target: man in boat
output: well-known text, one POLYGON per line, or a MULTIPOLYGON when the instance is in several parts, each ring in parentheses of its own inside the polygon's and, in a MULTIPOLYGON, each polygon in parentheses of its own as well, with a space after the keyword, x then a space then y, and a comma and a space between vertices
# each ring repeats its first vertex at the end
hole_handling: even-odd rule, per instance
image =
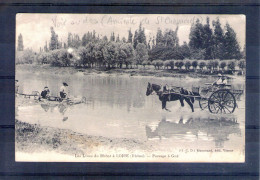
POLYGON ((50 95, 50 91, 48 87, 46 86, 45 86, 43 91, 41 93, 41 98, 46 99, 50 96, 49 93, 50 95))
POLYGON ((63 84, 60 89, 60 97, 63 99, 67 98, 68 94, 67 92, 67 88, 68 84, 65 82, 63 82, 63 84))

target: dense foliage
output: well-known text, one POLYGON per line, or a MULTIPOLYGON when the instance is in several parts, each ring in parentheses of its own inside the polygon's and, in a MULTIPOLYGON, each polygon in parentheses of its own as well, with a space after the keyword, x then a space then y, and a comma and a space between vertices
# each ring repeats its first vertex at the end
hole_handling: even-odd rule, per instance
POLYGON ((223 71, 228 70, 232 73, 236 69, 245 70, 245 60, 236 61, 245 57, 245 46, 242 52, 236 38, 236 33, 227 22, 223 30, 218 18, 210 24, 210 20, 208 17, 205 25, 198 20, 192 25, 189 36, 189 43, 184 42, 181 46, 179 43, 178 32, 179 30, 178 26, 173 30, 167 28, 164 32, 160 29, 157 30, 156 37, 151 37, 147 38, 145 32, 145 28, 140 24, 138 29, 132 33, 131 29, 128 30, 128 38, 122 37, 121 40, 119 35, 112 32, 110 37, 104 36, 100 37, 95 31, 85 33, 81 38, 76 34, 68 33, 67 42, 65 43, 60 42, 56 33, 53 27, 50 28, 51 34, 49 44, 45 41, 45 46, 41 48, 39 53, 35 53, 31 50, 24 50, 22 35, 20 34, 18 38, 18 43, 16 59, 17 63, 32 63, 36 62, 40 64, 48 64, 61 67, 72 66, 86 68, 104 68, 108 69, 113 68, 130 68, 142 66, 144 68, 151 65, 158 69, 164 69, 188 71, 208 71, 212 73, 218 71, 223 71))

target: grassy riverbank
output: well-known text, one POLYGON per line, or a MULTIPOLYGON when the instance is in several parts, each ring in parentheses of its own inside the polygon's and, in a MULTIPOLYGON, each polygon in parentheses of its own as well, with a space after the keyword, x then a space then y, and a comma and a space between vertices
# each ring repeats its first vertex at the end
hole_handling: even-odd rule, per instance
POLYGON ((112 69, 108 70, 95 68, 85 68, 63 67, 53 67, 49 65, 41 65, 23 64, 19 64, 21 65, 16 65, 16 71, 22 71, 34 73, 44 73, 62 75, 66 75, 67 74, 72 75, 77 73, 81 73, 85 75, 96 74, 112 74, 119 75, 126 74, 130 76, 145 76, 166 77, 185 77, 187 76, 197 78, 195 77, 199 77, 201 78, 206 77, 217 74, 217 72, 211 74, 207 74, 193 71, 185 72, 185 70, 179 70, 173 69, 175 70, 165 69, 155 69, 151 66, 149 66, 145 68, 142 67, 130 69, 123 68, 121 69, 112 69))
POLYGON ((61 129, 49 127, 43 127, 37 124, 31 124, 15 120, 15 134, 16 152, 36 153, 43 152, 54 151, 58 153, 65 154, 73 156, 76 154, 85 154, 90 153, 94 151, 97 152, 100 148, 109 150, 116 151, 123 148, 129 152, 133 151, 137 149, 145 151, 153 150, 153 147, 147 143, 132 139, 120 138, 108 138, 100 136, 90 136, 85 134, 77 133, 67 129, 61 129))

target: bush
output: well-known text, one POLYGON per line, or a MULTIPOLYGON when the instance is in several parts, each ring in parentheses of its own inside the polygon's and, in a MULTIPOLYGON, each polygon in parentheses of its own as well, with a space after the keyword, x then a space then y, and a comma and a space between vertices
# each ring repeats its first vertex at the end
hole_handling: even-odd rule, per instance
POLYGON ((212 62, 214 61, 208 61, 206 65, 207 69, 210 70, 212 69, 214 63, 212 62))
POLYGON ((142 64, 145 69, 145 66, 150 64, 150 63, 148 60, 144 60, 142 63, 142 64))
POLYGON ((164 68, 165 66, 167 70, 170 65, 170 60, 166 60, 165 62, 164 60, 164 68))
POLYGON ((200 61, 199 66, 202 71, 203 69, 206 65, 205 61, 200 61))
POLYGON ((159 70, 161 66, 162 67, 164 63, 163 62, 162 60, 154 60, 152 63, 156 69, 156 66, 159 70))
POLYGON ((217 69, 219 65, 219 61, 221 60, 214 60, 212 63, 213 70, 217 69))
POLYGON ((189 70, 191 66, 191 62, 189 60, 185 60, 184 64, 187 71, 188 70, 189 70))
POLYGON ((222 70, 223 72, 226 66, 226 62, 224 61, 220 63, 220 67, 222 70))
POLYGON ((193 62, 192 60, 192 64, 194 71, 196 69, 198 65, 198 61, 194 60, 193 62))
POLYGON ((37 60, 38 64, 49 64, 49 60, 48 53, 44 52, 40 53, 39 53, 37 57, 37 60))
POLYGON ((36 54, 31 50, 26 50, 22 51, 17 51, 16 54, 16 63, 19 64, 33 64, 31 63, 36 62, 36 54))
POLYGON ((228 68, 231 72, 233 75, 233 71, 234 71, 236 66, 236 62, 232 60, 232 62, 231 60, 228 64, 228 68))
POLYGON ((245 67, 246 69, 246 62, 243 58, 242 60, 239 60, 238 62, 238 66, 242 71, 245 67))
POLYGON ((175 65, 179 70, 183 67, 184 64, 183 61, 177 61, 176 60, 175 65))

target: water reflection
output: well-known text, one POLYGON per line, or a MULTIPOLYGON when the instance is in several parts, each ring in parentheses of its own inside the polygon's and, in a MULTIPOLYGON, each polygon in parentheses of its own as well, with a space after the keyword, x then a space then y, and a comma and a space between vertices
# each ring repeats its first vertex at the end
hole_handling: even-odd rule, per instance
POLYGON ((192 135, 197 139, 201 137, 199 136, 211 137, 215 144, 215 148, 224 148, 224 142, 229 140, 229 136, 232 134, 239 136, 241 136, 241 130, 239 127, 239 123, 237 123, 237 119, 234 117, 228 118, 224 117, 216 118, 217 117, 212 118, 208 117, 209 118, 190 118, 185 121, 181 117, 177 123, 175 122, 167 121, 166 118, 162 118, 155 130, 152 130, 152 127, 146 125, 146 134, 147 138, 170 138, 176 136, 180 136, 180 134, 182 138, 186 137, 193 138, 189 136, 192 135))
POLYGON ((63 115, 63 119, 61 120, 65 121, 69 119, 67 118, 69 117, 65 116, 65 112, 67 111, 68 107, 69 106, 62 103, 58 104, 53 104, 47 103, 45 104, 41 104, 41 108, 46 112, 48 112, 50 109, 50 113, 51 112, 53 113, 54 108, 57 107, 60 114, 63 115))

